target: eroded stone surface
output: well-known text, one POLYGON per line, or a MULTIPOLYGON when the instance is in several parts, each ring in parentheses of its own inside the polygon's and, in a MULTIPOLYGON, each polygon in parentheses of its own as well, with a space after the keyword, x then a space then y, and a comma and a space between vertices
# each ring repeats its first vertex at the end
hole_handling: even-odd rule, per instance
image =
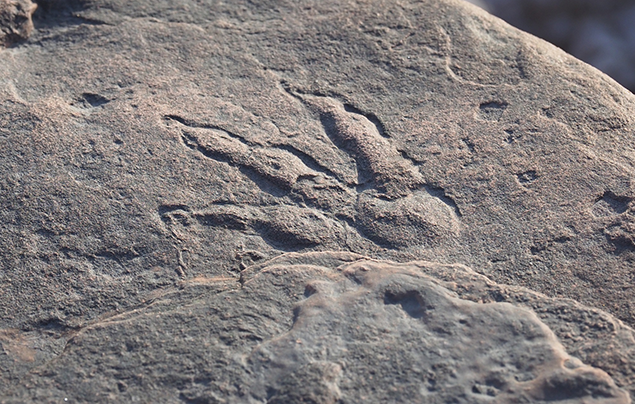
MULTIPOLYGON (((252 393, 263 400, 271 398, 275 402, 351 402, 371 400, 382 402, 420 402, 443 403, 458 399, 470 402, 548 402, 556 400, 628 402, 628 393, 618 390, 603 372, 584 366, 566 354, 552 333, 533 313, 506 303, 475 303, 457 298, 424 274, 425 265, 395 265, 363 260, 338 268, 345 279, 314 279, 305 288, 306 299, 295 306, 293 326, 289 332, 259 346, 251 356, 257 374, 264 376, 252 393), (323 373, 321 383, 307 383, 306 371, 314 376, 323 373), (316 392, 315 385, 325 386, 316 392)), ((307 271, 301 266, 273 266, 263 271, 307 271)))
POLYGON ((0 3, 0 46, 7 46, 14 42, 28 38, 33 29, 33 25, 31 17, 38 6, 29 0, 2 0, 0 3))
MULTIPOLYGON (((280 287, 292 289, 293 277, 279 276, 276 285, 243 296, 223 307, 213 299, 224 288, 235 290, 240 271, 277 257, 331 251, 397 262, 427 261, 466 265, 489 278, 451 280, 450 266, 433 275, 461 299, 526 305, 555 333, 570 354, 607 373, 622 387, 632 392, 632 331, 615 318, 635 325, 632 265, 634 258, 633 122, 635 99, 626 89, 553 47, 513 29, 489 15, 459 1, 319 1, 225 2, 100 0, 88 2, 44 1, 34 15, 36 29, 28 40, 0 52, 0 342, 0 390, 20 401, 70 394, 94 401, 131 397, 159 397, 163 401, 212 396, 241 397, 251 393, 235 383, 251 365, 242 362, 254 347, 291 329, 291 306, 303 298, 305 282, 321 277, 307 269, 295 302, 280 304, 280 287), (528 288, 544 295, 522 292, 502 284, 528 288)), ((316 377, 315 393, 334 400, 346 367, 320 359, 295 372, 286 385, 275 383, 279 401, 293 392, 293 381, 316 377)), ((329 255, 310 265, 332 269, 351 260, 329 255)))
POLYGON ((575 56, 595 66, 612 77, 630 90, 635 91, 634 55, 635 51, 635 29, 632 22, 635 17, 635 5, 630 0, 615 0, 598 2, 583 0, 538 1, 534 0, 485 0, 472 2, 487 9, 491 12, 518 27, 553 43, 575 56))
POLYGON ((613 380, 604 372, 568 355, 546 324, 528 308, 528 302, 557 329, 582 322, 584 318, 599 314, 613 322, 615 329, 591 335, 574 332, 586 344, 595 344, 597 354, 627 346, 613 346, 615 332, 632 336, 632 330, 606 315, 567 301, 550 299, 527 290, 496 285, 465 267, 419 262, 401 264, 372 260, 349 253, 310 253, 284 255, 268 262, 244 270, 241 284, 231 279, 198 278, 181 283, 180 288, 165 292, 145 307, 123 314, 113 315, 65 337, 66 345, 58 357, 34 369, 20 383, 29 390, 16 389, 14 400, 39 401, 62 396, 72 401, 149 400, 163 401, 283 403, 412 402, 446 403, 453 400, 475 403, 567 402, 572 403, 630 403, 627 391, 618 388, 613 380), (459 297, 466 290, 473 301, 477 290, 483 287, 526 298, 523 302, 476 302, 459 297), (452 292, 445 286, 460 287, 461 293, 452 292))

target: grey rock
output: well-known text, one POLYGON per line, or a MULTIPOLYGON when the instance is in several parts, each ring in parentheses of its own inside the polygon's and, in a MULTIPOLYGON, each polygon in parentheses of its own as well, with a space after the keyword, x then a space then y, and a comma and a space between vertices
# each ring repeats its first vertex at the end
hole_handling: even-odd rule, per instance
POLYGON ((591 64, 612 77, 630 90, 635 92, 635 29, 633 23, 635 19, 635 4, 628 0, 601 1, 575 0, 557 0, 553 1, 533 0, 484 0, 476 4, 520 28, 556 44, 573 55, 591 64))
POLYGON ((199 277, 187 280, 138 309, 107 317, 67 336, 62 355, 25 375, 11 402, 45 402, 53 397, 74 402, 101 402, 116 401, 299 403, 396 402, 544 403, 558 401, 577 403, 629 403, 629 396, 607 374, 568 355, 551 330, 534 313, 540 313, 555 329, 573 324, 592 323, 599 330, 592 335, 574 330, 570 339, 584 340, 580 345, 593 344, 596 355, 620 348, 625 352, 634 350, 615 336, 633 337, 632 330, 604 313, 581 307, 573 301, 550 299, 527 290, 496 285, 465 267, 416 262, 402 264, 372 260, 349 253, 290 253, 244 270, 240 284, 236 279, 199 277), (466 300, 450 290, 458 285, 472 298, 488 299, 494 290, 517 304, 466 300), (601 330, 599 317, 613 326, 601 330), (534 312, 518 306, 533 306, 534 312))
POLYGON ((33 29, 32 15, 38 6, 29 0, 0 0, 0 46, 6 46, 18 41, 28 38, 33 29))
POLYGON ((4 402, 105 401, 216 402, 355 401, 382 402, 389 386, 402 386, 399 400, 449 400, 514 402, 567 399, 625 403, 634 390, 632 262, 635 258, 633 164, 635 96, 612 80, 547 43, 519 31, 473 6, 456 1, 398 2, 258 1, 43 1, 33 17, 36 28, 28 39, 0 52, 0 338, 0 388, 4 402), (518 353, 531 348, 544 354, 525 359, 535 370, 510 367, 518 353), (444 367, 430 354, 446 344, 451 364, 444 367), (431 299, 441 308, 427 318, 416 302, 431 299), (473 342, 485 331, 514 343, 473 342), (364 261, 375 269, 355 275, 341 272, 364 261), (440 390, 430 390, 426 373, 438 380, 440 390), (336 336, 332 351, 318 336, 336 336), (396 291, 386 301, 384 283, 396 291), (496 374, 494 360, 507 364, 496 374), (528 327, 514 331, 514 319, 528 327), (364 378, 375 370, 376 383, 364 378), (296 347, 294 338, 311 340, 296 347))

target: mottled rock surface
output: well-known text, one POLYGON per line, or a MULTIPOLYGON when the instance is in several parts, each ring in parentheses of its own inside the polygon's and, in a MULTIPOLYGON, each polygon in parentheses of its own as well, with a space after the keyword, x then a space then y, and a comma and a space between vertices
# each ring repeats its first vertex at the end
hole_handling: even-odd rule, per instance
POLYGON ((635 260, 634 96, 611 79, 552 46, 511 27, 474 6, 458 1, 191 1, 41 1, 30 38, 0 52, 0 366, 2 402, 112 402, 387 402, 628 402, 635 389, 633 264, 635 260))
MULTIPOLYGON (((416 262, 401 264, 369 260, 351 253, 290 253, 245 270, 240 283, 230 278, 195 277, 163 291, 152 302, 137 309, 104 318, 65 337, 66 347, 58 358, 39 366, 22 378, 11 402, 41 402, 54 397, 76 401, 219 402, 288 403, 409 402, 446 403, 454 401, 476 403, 543 403, 561 401, 576 403, 630 403, 627 391, 618 388, 605 372, 591 367, 568 355, 553 333, 535 312, 557 330, 584 323, 601 330, 589 335, 571 329, 570 339, 578 339, 593 345, 592 352, 601 355, 619 348, 626 352, 635 350, 617 336, 633 339, 632 331, 607 315, 579 307, 575 302, 550 299, 527 290, 497 286, 465 267, 416 262), (534 312, 506 302, 490 301, 493 290, 511 302, 532 306, 534 312)), ((631 379, 619 373, 615 378, 630 388, 631 379)))
POLYGON ((28 38, 33 29, 32 15, 38 6, 29 0, 0 0, 0 46, 6 46, 18 41, 28 38))
POLYGON ((514 25, 553 43, 561 47, 573 55, 595 66, 615 79, 635 93, 635 19, 635 3, 630 0, 593 1, 589 0, 479 0, 477 4, 514 25))

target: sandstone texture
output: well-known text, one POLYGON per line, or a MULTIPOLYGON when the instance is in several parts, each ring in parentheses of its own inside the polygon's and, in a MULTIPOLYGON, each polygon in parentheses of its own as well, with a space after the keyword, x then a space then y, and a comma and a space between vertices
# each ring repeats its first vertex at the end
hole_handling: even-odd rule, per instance
MULTIPOLYGON (((549 402, 598 403, 629 403, 628 391, 618 388, 608 374, 567 354, 548 324, 559 331, 564 338, 585 342, 569 346, 575 355, 594 362, 592 355, 602 355, 613 350, 634 351, 632 331, 605 314, 580 307, 575 302, 550 299, 527 290, 496 285, 465 267, 418 262, 403 264, 370 260, 351 253, 289 253, 245 270, 239 282, 232 278, 198 276, 181 282, 178 287, 166 288, 148 305, 103 319, 72 333, 59 357, 25 374, 11 402, 39 402, 62 397, 75 402, 94 401, 302 403, 395 402, 545 403, 549 402), (591 327, 591 333, 582 333, 580 327, 591 327), (506 297, 494 300, 491 295, 506 297)), ((614 378, 630 389, 633 375, 618 374, 614 378)))
POLYGON ((0 398, 0 402, 337 403, 361 402, 492 403, 628 403, 635 392, 635 295, 632 267, 635 260, 634 95, 595 69, 463 1, 195 1, 51 0, 38 3, 31 34, 0 51, 0 398))
POLYGON ((6 46, 18 41, 28 38, 33 29, 33 25, 31 17, 38 6, 29 0, 2 0, 0 3, 0 46, 6 46))
POLYGON ((549 41, 561 47, 573 55, 595 66, 615 79, 635 93, 635 9, 635 3, 630 0, 593 1, 589 0, 556 0, 552 1, 536 0, 479 0, 477 4, 514 25, 549 41))

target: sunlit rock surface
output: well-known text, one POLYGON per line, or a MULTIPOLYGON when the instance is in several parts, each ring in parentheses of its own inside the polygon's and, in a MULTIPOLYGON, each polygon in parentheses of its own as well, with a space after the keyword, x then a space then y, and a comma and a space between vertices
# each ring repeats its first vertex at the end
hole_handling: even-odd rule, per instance
POLYGON ((556 0, 552 1, 532 0, 480 0, 472 2, 486 9, 517 27, 523 29, 555 44, 575 56, 591 64, 612 77, 630 90, 635 92, 635 8, 635 3, 629 0, 592 1, 586 0, 556 0))
POLYGON ((633 391, 635 305, 632 272, 635 256, 633 184, 635 98, 630 92, 588 65, 462 1, 232 1, 48 1, 39 2, 32 33, 0 51, 0 378, 3 402, 95 402, 130 401, 177 402, 387 402, 389 393, 397 401, 516 401, 626 402, 633 391), (520 351, 541 353, 517 359, 520 351))

